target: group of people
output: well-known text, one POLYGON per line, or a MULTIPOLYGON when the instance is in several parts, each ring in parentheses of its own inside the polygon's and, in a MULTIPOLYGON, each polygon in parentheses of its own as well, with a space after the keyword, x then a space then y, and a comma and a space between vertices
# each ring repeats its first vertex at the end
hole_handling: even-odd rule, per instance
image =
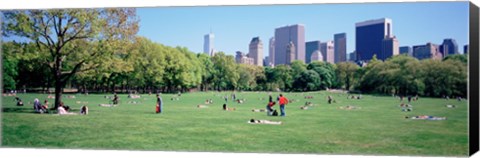
MULTIPOLYGON (((289 100, 281 94, 277 97, 278 104, 279 102, 280 110, 280 116, 286 116, 285 106, 289 103, 289 100)), ((267 115, 272 116, 277 116, 273 114, 275 114, 276 110, 273 109, 273 106, 277 103, 275 102, 274 102, 272 97, 273 96, 269 95, 269 102, 266 107, 267 111, 267 115)))
MULTIPOLYGON (((49 109, 49 104, 48 100, 44 100, 43 105, 41 102, 38 98, 35 98, 33 104, 33 109, 35 113, 43 114, 50 113, 51 113, 50 110, 56 110, 57 114, 62 115, 73 115, 78 113, 75 113, 71 112, 71 108, 63 103, 61 101, 56 109, 55 108, 49 109)), ((88 113, 88 107, 85 105, 83 105, 80 109, 80 114, 85 115, 89 114, 88 113)), ((20 98, 16 97, 17 105, 22 104, 23 107, 23 105, 22 101, 20 98)))

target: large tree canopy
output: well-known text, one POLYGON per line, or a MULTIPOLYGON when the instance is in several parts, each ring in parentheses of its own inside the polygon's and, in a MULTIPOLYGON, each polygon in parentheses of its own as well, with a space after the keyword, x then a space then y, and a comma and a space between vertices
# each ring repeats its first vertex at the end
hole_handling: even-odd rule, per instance
POLYGON ((68 80, 72 78, 76 73, 96 68, 98 63, 91 63, 97 58, 104 55, 122 52, 122 47, 132 39, 138 30, 138 22, 135 9, 126 8, 128 9, 69 9, 8 11, 4 12, 5 20, 3 24, 4 32, 4 36, 16 36, 35 43, 39 52, 46 53, 38 64, 43 64, 48 66, 55 82, 55 107, 57 107, 61 100, 62 89, 68 80))

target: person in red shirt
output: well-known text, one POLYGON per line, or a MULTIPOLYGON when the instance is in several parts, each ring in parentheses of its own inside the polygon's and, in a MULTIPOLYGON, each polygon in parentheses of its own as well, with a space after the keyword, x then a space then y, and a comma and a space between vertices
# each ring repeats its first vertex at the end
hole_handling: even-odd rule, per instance
POLYGON ((279 102, 281 113, 280 117, 281 116, 286 116, 285 109, 285 105, 288 104, 288 99, 281 94, 280 93, 279 102))

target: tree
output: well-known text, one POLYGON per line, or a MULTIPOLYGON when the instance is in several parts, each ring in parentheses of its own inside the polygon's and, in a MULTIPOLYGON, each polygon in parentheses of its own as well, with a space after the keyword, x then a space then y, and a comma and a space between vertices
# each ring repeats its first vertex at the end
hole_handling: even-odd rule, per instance
POLYGON ((336 73, 339 85, 344 87, 346 90, 350 90, 350 89, 357 81, 357 79, 355 77, 356 72, 359 70, 359 66, 357 64, 350 62, 341 62, 337 64, 337 66, 336 73))
POLYGON ((222 52, 220 52, 215 54, 216 55, 211 58, 212 60, 214 69, 215 69, 213 77, 213 82, 215 85, 217 90, 228 89, 234 89, 237 87, 237 83, 240 76, 239 75, 236 69, 237 67, 233 56, 229 55, 226 55, 222 52))
POLYGON ((16 79, 18 75, 18 60, 14 55, 17 50, 18 52, 20 48, 13 43, 14 42, 10 42, 8 43, 4 43, 2 47, 3 57, 2 55, 3 72, 2 77, 3 75, 3 85, 2 89, 5 90, 9 89, 11 90, 16 89, 17 79, 16 79))
POLYGON ((296 89, 300 91, 309 91, 318 90, 319 87, 321 83, 321 81, 320 77, 316 71, 312 70, 305 70, 299 74, 298 78, 294 81, 293 86, 296 89))
POLYGON ((54 10, 32 10, 12 11, 4 12, 5 20, 3 24, 6 36, 17 36, 29 39, 31 42, 35 42, 40 51, 44 50, 48 54, 42 63, 47 65, 50 69, 55 82, 55 108, 60 104, 63 87, 76 73, 96 68, 96 64, 87 64, 96 58, 103 55, 110 53, 118 52, 125 41, 131 40, 138 29, 138 22, 135 9, 129 8, 124 9, 76 9, 54 10), (100 45, 104 49, 97 49, 100 45))
POLYGON ((335 66, 329 63, 328 63, 316 61, 308 64, 307 69, 315 71, 319 76, 321 81, 319 86, 321 90, 322 89, 330 88, 336 85, 336 81, 335 66))

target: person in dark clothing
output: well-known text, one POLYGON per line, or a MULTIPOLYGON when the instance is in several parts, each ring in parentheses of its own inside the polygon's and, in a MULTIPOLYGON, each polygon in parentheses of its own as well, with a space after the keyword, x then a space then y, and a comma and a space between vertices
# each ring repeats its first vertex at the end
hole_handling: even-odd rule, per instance
POLYGON ((118 99, 118 97, 115 93, 113 100, 112 99, 113 103, 114 104, 116 104, 114 105, 118 104, 119 97, 118 99))

